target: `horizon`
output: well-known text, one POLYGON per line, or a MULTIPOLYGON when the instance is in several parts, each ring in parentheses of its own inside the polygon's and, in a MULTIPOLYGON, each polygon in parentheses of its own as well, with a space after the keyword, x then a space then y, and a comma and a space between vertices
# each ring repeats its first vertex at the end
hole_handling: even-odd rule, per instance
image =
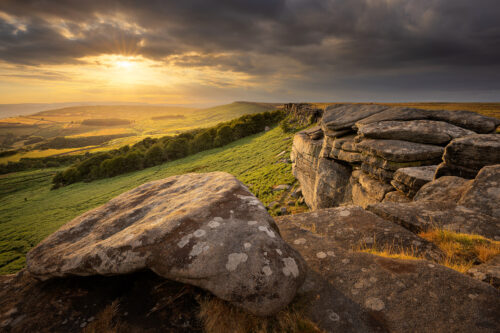
POLYGON ((235 1, 228 3, 201 1, 189 1, 185 3, 154 3, 114 1, 108 2, 90 1, 80 4, 69 1, 46 2, 35 0, 21 2, 8 0, 0 2, 0 104, 49 103, 111 103, 115 105, 133 103, 213 106, 239 101, 280 102, 320 101, 381 102, 498 102, 500 94, 500 25, 497 20, 500 4, 492 0, 470 1, 386 1, 376 2, 365 0, 349 1, 235 1))

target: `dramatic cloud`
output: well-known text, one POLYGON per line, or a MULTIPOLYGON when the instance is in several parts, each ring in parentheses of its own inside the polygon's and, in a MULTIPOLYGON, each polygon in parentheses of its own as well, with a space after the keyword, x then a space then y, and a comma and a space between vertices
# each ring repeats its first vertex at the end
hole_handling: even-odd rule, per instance
POLYGON ((279 100, 282 93, 286 99, 344 98, 349 99, 400 99, 397 95, 412 99, 438 98, 435 90, 443 92, 442 98, 481 99, 499 99, 500 86, 500 2, 495 0, 251 0, 117 1, 88 0, 84 1, 2 0, 0 4, 0 60, 11 65, 36 66, 80 63, 87 57, 116 54, 138 56, 170 66, 185 68, 211 69, 222 72, 247 74, 252 82, 262 80, 262 91, 248 96, 279 100))

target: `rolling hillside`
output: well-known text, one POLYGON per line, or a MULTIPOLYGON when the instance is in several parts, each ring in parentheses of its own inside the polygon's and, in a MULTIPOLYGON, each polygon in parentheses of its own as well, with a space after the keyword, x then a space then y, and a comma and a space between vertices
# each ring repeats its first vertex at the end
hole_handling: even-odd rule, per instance
POLYGON ((280 161, 285 154, 277 155, 284 151, 289 155, 293 134, 285 134, 279 127, 270 131, 245 138, 220 148, 207 151, 155 167, 89 183, 77 183, 54 191, 50 190, 52 177, 58 169, 49 169, 9 174, 0 176, 0 274, 13 273, 24 266, 26 252, 31 248, 66 222, 86 211, 102 204, 119 194, 146 182, 178 174, 194 172, 226 171, 238 177, 265 205, 277 199, 283 193, 271 190, 275 184, 292 184, 295 180, 291 172, 291 164, 280 161))

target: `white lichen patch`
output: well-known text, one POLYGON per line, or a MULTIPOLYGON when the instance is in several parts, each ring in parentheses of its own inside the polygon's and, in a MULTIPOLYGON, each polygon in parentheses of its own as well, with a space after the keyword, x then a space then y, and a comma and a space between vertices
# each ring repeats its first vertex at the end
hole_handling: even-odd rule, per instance
POLYGON ((385 304, 384 303, 381 299, 373 297, 369 297, 365 302, 365 306, 370 309, 376 311, 380 311, 384 309, 385 308, 385 304))
POLYGON ((339 213, 340 216, 345 217, 349 216, 351 214, 349 210, 341 210, 339 213))
POLYGON ((250 226, 254 225, 258 223, 257 221, 249 221, 246 223, 250 226))
POLYGON ((244 244, 244 248, 247 250, 251 248, 252 247, 251 243, 245 242, 244 244))
POLYGON ((327 255, 330 256, 335 256, 334 252, 332 251, 327 251, 327 255))
POLYGON ((213 220, 209 222, 208 225, 209 227, 213 229, 214 228, 216 228, 220 226, 220 222, 213 220))
POLYGON ((177 243, 178 247, 182 248, 189 243, 189 241, 192 237, 193 235, 191 234, 189 234, 181 238, 181 240, 177 243))
POLYGON ((269 237, 274 238, 275 238, 275 233, 267 227, 263 226, 259 226, 258 229, 261 231, 266 232, 269 237))
POLYGON ((247 261, 248 257, 248 255, 244 253, 232 253, 228 255, 228 260, 226 264, 226 268, 228 271, 232 271, 236 270, 236 269, 240 263, 243 263, 247 261))
POLYGON ((188 254, 193 257, 205 252, 210 248, 209 245, 208 246, 206 242, 202 242, 195 244, 192 248, 191 252, 188 254))
POLYGON ((194 236, 198 238, 202 237, 206 235, 206 231, 201 229, 196 230, 193 234, 194 236))
POLYGON ((294 278, 298 277, 299 273, 299 270, 297 265, 294 259, 290 257, 282 259, 282 260, 284 264, 283 272, 285 276, 289 276, 291 274, 294 278))
POLYGON ((329 309, 325 312, 327 312, 327 317, 328 315, 329 320, 336 322, 340 320, 340 316, 335 312, 331 309, 329 309))
POLYGON ((294 244, 297 245, 301 245, 306 243, 306 239, 302 238, 297 238, 299 239, 294 240, 294 244))
POLYGON ((321 252, 316 253, 316 257, 320 259, 326 258, 327 256, 327 254, 326 253, 321 251, 321 252))
POLYGON ((262 269, 263 273, 267 276, 268 276, 272 275, 272 271, 270 267, 268 266, 264 266, 262 269))
POLYGON ((280 249, 276 249, 276 252, 281 256, 282 255, 282 251, 280 249))

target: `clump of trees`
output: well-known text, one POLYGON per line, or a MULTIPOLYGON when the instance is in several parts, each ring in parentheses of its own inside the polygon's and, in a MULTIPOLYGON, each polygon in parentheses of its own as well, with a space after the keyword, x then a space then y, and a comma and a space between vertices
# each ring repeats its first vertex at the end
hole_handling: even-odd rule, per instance
POLYGON ((124 133, 122 134, 107 135, 95 136, 72 137, 56 137, 46 142, 40 144, 35 147, 37 149, 56 149, 77 148, 96 145, 100 145, 114 139, 131 136, 135 134, 131 133, 124 133))
POLYGON ((95 154, 71 166, 65 170, 56 174, 53 179, 53 189, 80 181, 92 181, 96 179, 111 177, 132 171, 161 164, 165 162, 174 160, 209 149, 220 147, 238 139, 263 131, 265 127, 276 124, 284 118, 284 112, 280 110, 275 111, 246 115, 229 122, 224 122, 210 128, 192 130, 173 136, 166 136, 158 139, 152 138, 147 138, 131 146, 124 146, 116 150, 95 154))
POLYGON ((52 156, 40 158, 22 158, 17 162, 9 162, 4 164, 0 164, 0 174, 5 174, 9 173, 35 169, 52 168, 70 165, 78 162, 92 155, 88 154, 85 155, 81 154, 79 155, 74 155, 52 156))

